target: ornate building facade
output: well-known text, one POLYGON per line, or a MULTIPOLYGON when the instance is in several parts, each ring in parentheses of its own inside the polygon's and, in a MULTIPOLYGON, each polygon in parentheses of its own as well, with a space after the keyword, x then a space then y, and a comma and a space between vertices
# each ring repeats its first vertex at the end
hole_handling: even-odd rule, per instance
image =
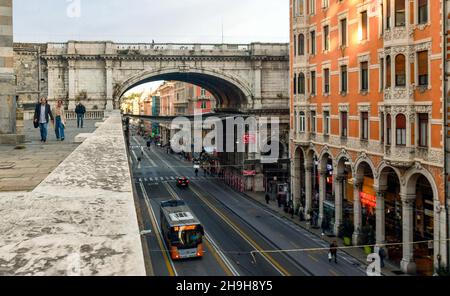
POLYGON ((290 0, 291 38, 291 175, 293 196, 296 207, 312 217, 318 217, 316 224, 339 236, 348 236, 353 233, 351 240, 354 246, 369 245, 383 246, 388 250, 389 259, 405 273, 434 274, 448 264, 448 214, 446 198, 444 106, 445 95, 443 82, 445 61, 443 25, 446 21, 444 1, 416 0, 290 0))

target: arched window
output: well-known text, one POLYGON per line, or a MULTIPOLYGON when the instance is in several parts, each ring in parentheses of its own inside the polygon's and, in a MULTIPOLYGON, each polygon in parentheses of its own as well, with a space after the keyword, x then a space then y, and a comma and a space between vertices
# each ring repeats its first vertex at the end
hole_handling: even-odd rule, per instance
POLYGON ((395 26, 397 27, 401 27, 406 25, 406 0, 395 0, 395 26))
POLYGON ((304 73, 300 73, 298 79, 298 93, 301 94, 305 94, 305 77, 304 73))
POLYGON ((400 54, 396 56, 395 63, 395 70, 396 86, 399 87, 406 86, 406 63, 405 56, 402 54, 400 54))
POLYGON ((293 83, 294 89, 294 95, 297 95, 297 76, 298 75, 294 74, 294 79, 293 83))
POLYGON ((391 67, 391 58, 392 57, 388 56, 386 58, 386 88, 390 88, 391 86, 391 76, 392 72, 391 67))
POLYGON ((299 41, 298 39, 299 45, 299 55, 302 56, 305 54, 305 39, 303 34, 300 34, 299 37, 299 41))
POLYGON ((406 146, 406 119, 405 115, 401 114, 396 117, 396 142, 397 146, 406 146))
POLYGON ((386 141, 387 145, 391 145, 392 143, 392 121, 391 116, 389 113, 386 117, 386 129, 387 137, 386 141))

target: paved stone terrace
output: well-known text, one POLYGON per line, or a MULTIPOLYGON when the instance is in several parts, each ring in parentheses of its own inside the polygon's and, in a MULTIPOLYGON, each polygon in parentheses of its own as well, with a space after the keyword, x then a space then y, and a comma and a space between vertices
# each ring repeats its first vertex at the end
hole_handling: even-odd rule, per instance
POLYGON ((120 114, 113 114, 94 134, 82 144, 31 193, 0 193, 0 216, 3 220, 0 224, 0 275, 81 275, 85 276, 96 275, 102 276, 117 275, 126 276, 131 275, 144 276, 145 272, 143 254, 133 195, 131 179, 122 129, 120 114))
POLYGON ((55 134, 50 126, 49 137, 47 144, 40 143, 40 138, 39 129, 34 129, 33 124, 30 120, 25 123, 25 129, 26 143, 23 145, 25 149, 16 150, 14 146, 0 145, 0 192, 25 191, 31 191, 37 187, 56 167, 76 149, 80 145, 74 143, 74 137, 80 133, 90 133, 95 131, 95 123, 98 121, 85 121, 84 129, 77 129, 76 121, 68 121, 66 131, 66 141, 57 143, 55 134))

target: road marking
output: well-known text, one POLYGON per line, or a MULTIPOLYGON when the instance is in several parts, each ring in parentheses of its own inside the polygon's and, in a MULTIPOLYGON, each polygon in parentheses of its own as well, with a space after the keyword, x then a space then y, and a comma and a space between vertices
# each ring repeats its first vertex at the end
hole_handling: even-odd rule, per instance
POLYGON ((177 272, 169 255, 167 248, 164 246, 163 239, 162 235, 159 230, 160 228, 155 215, 145 188, 142 182, 141 181, 140 185, 142 192, 144 196, 144 199, 147 205, 148 210, 150 217, 151 222, 154 228, 158 234, 156 237, 158 241, 159 246, 161 250, 170 276, 178 276, 177 272))
POLYGON ((220 248, 218 246, 216 242, 212 239, 208 233, 205 234, 207 244, 210 244, 209 248, 213 251, 210 253, 212 253, 216 260, 222 268, 227 274, 229 276, 241 276, 231 263, 220 248))
POLYGON ((263 256, 268 263, 283 276, 290 276, 290 273, 285 269, 269 255, 265 253, 261 247, 245 233, 233 222, 227 217, 223 214, 213 205, 201 194, 198 191, 191 187, 191 189, 207 206, 221 218, 243 238, 248 243, 263 256))
POLYGON ((308 255, 310 259, 311 259, 316 262, 319 263, 319 261, 316 257, 312 255, 308 255))

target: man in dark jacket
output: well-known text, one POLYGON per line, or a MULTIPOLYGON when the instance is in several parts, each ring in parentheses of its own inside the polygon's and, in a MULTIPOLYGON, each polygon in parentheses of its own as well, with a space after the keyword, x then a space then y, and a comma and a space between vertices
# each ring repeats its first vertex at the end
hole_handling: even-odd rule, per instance
POLYGON ((77 115, 77 124, 78 128, 83 128, 84 122, 84 117, 86 113, 86 109, 84 105, 80 102, 79 103, 76 107, 75 112, 77 115))
POLYGON ((47 100, 46 98, 40 98, 40 103, 36 105, 34 117, 34 122, 39 124, 41 138, 41 142, 44 143, 47 141, 49 119, 51 119, 53 124, 54 123, 54 119, 53 114, 52 114, 50 105, 48 105, 47 100))

